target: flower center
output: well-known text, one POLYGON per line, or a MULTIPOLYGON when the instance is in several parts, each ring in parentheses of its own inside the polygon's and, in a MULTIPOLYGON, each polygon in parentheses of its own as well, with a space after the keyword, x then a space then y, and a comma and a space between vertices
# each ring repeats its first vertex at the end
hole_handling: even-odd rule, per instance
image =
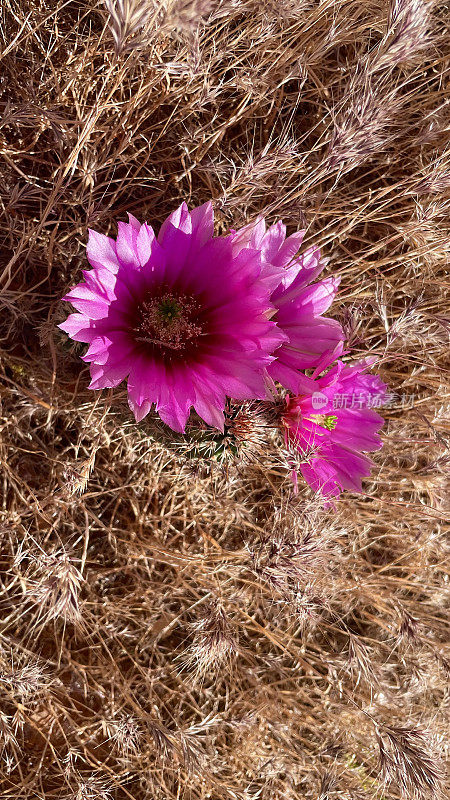
POLYGON ((331 415, 312 414, 309 418, 310 421, 328 430, 334 430, 337 424, 337 416, 331 415))
POLYGON ((142 303, 139 312, 139 321, 136 331, 138 341, 154 344, 166 348, 177 351, 185 350, 188 345, 192 345, 202 333, 202 327, 198 323, 197 317, 200 307, 195 299, 182 295, 178 296, 168 293, 159 297, 150 299, 142 303))

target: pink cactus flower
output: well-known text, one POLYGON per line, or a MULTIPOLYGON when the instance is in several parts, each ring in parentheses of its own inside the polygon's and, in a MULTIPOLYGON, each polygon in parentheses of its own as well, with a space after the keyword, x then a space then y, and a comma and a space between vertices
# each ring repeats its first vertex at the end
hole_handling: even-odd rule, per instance
POLYGON ((74 340, 90 344, 83 360, 90 363, 91 389, 115 387, 127 378, 129 404, 138 422, 143 419, 154 404, 162 420, 176 431, 183 431, 192 407, 207 424, 223 430, 226 396, 240 400, 266 398, 266 370, 274 362, 274 353, 287 339, 287 334, 279 329, 274 319, 276 308, 270 297, 280 282, 279 269, 265 265, 260 247, 247 247, 236 253, 232 237, 213 237, 213 206, 209 203, 190 211, 184 202, 162 225, 157 237, 149 225, 140 223, 130 214, 128 223, 119 222, 117 240, 90 230, 86 255, 93 269, 84 272, 84 279, 64 297, 76 310, 60 327, 74 340))
POLYGON ((294 456, 295 465, 292 476, 296 486, 299 471, 312 489, 322 495, 326 506, 344 490, 362 492, 362 478, 369 476, 373 465, 372 461, 364 454, 382 448, 382 441, 378 433, 385 420, 374 410, 385 402, 387 386, 375 375, 366 374, 365 370, 373 364, 374 358, 368 358, 352 365, 346 365, 339 359, 324 376, 317 377, 318 373, 331 364, 333 356, 329 355, 328 362, 322 363, 312 376, 315 384, 314 391, 296 396, 288 396, 282 419, 282 426, 287 448, 294 456))
POLYGON ((312 387, 311 382, 299 371, 317 367, 324 357, 328 356, 344 338, 341 326, 336 320, 321 316, 328 310, 338 290, 340 279, 332 276, 313 284, 327 263, 317 248, 311 247, 302 254, 296 255, 304 238, 304 231, 297 232, 286 238, 286 228, 281 221, 266 229, 265 219, 261 218, 254 223, 232 232, 233 250, 237 255, 247 248, 259 250, 270 275, 277 271, 280 277, 277 285, 271 295, 271 301, 277 310, 273 318, 287 337, 276 353, 276 358, 268 368, 269 375, 295 394, 312 387))

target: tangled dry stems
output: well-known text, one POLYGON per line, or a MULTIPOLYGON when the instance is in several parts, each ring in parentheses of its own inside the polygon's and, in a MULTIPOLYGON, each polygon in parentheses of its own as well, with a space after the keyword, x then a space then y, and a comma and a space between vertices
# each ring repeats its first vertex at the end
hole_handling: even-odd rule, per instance
MULTIPOLYGON (((448 6, 431 0, 385 2, 288 0, 57 2, 7 0, 2 4, 1 107, 1 451, 2 465, 0 685, 1 798, 15 799, 230 798, 271 800, 444 797, 449 665, 447 620, 448 422, 448 291, 450 177, 448 71, 448 6), (292 496, 287 461, 262 447, 257 424, 251 457, 212 459, 208 441, 193 451, 151 420, 135 426, 122 390, 91 394, 79 352, 54 327, 64 317, 59 299, 84 268, 87 226, 106 232, 128 211, 157 225, 184 198, 192 205, 213 197, 220 232, 265 214, 272 221, 281 216, 292 230, 307 225, 306 243, 321 245, 342 285, 337 310, 355 358, 370 350, 386 383, 409 402, 386 413, 385 442, 363 496, 344 496, 336 511, 324 512, 306 489, 292 496)), ((233 424, 240 435, 249 430, 248 411, 233 424)))

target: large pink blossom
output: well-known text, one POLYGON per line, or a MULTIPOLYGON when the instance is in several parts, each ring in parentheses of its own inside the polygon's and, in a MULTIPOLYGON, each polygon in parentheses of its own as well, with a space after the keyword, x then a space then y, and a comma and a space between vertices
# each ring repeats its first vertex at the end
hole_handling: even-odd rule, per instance
POLYGON ((274 360, 274 353, 288 337, 274 323, 275 307, 269 297, 280 282, 277 266, 264 265, 260 248, 252 245, 235 252, 232 237, 213 237, 213 211, 210 202, 189 212, 185 202, 163 222, 157 238, 149 225, 140 223, 130 214, 129 223, 119 222, 117 240, 90 230, 86 255, 93 269, 84 272, 84 279, 64 297, 76 310, 60 327, 74 340, 90 344, 83 360, 90 363, 91 389, 114 387, 127 378, 129 403, 137 421, 141 421, 154 404, 162 420, 175 430, 183 432, 192 406, 207 424, 223 430, 226 396, 241 400, 266 397, 265 372, 274 360))
POLYGON ((273 318, 287 337, 276 353, 276 360, 271 363, 268 370, 271 377, 293 392, 298 393, 311 386, 310 381, 302 374, 301 370, 316 368, 324 358, 333 353, 336 347, 344 337, 341 325, 336 320, 321 316, 329 309, 338 290, 340 279, 336 277, 329 277, 313 283, 327 263, 321 256, 320 250, 312 246, 299 256, 298 251, 303 241, 304 231, 297 232, 286 238, 286 227, 281 221, 266 229, 265 219, 261 218, 232 234, 234 253, 242 253, 244 248, 260 250, 269 275, 278 270, 279 280, 271 296, 271 301, 277 310, 273 318))
POLYGON ((343 490, 362 492, 362 478, 370 475, 373 463, 364 453, 378 450, 383 446, 378 432, 385 421, 374 409, 385 402, 387 386, 376 375, 366 374, 365 370, 374 362, 370 357, 352 365, 346 365, 340 359, 324 375, 317 377, 318 371, 330 365, 333 355, 329 356, 328 362, 324 362, 313 375, 315 392, 286 397, 286 406, 282 419, 285 441, 288 449, 296 454, 293 478, 296 484, 299 470, 306 482, 317 492, 321 493, 327 504, 343 490))

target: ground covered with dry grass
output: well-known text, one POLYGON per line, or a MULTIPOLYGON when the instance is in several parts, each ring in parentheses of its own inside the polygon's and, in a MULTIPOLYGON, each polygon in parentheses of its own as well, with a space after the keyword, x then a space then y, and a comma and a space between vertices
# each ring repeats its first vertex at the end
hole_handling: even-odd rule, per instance
POLYGON ((448 565, 445 537, 448 456, 449 315, 445 281, 449 255, 450 131, 448 4, 423 0, 285 0, 177 1, 4 0, 1 10, 0 111, 1 387, 0 798, 119 800, 131 799, 348 800, 444 797, 449 698, 448 565), (343 322, 351 355, 376 354, 381 376, 401 399, 385 412, 384 445, 362 495, 344 494, 335 510, 323 510, 306 486, 294 497, 287 464, 269 447, 256 458, 209 458, 166 436, 151 418, 135 425, 123 389, 88 392, 88 371, 79 357, 84 351, 55 327, 67 314, 59 300, 84 269, 87 227, 111 234, 127 210, 157 226, 184 199, 191 207, 213 198, 218 233, 265 215, 270 223, 282 217, 291 232, 306 226, 305 245, 319 244, 330 261, 325 271, 343 277, 334 314, 343 322))

